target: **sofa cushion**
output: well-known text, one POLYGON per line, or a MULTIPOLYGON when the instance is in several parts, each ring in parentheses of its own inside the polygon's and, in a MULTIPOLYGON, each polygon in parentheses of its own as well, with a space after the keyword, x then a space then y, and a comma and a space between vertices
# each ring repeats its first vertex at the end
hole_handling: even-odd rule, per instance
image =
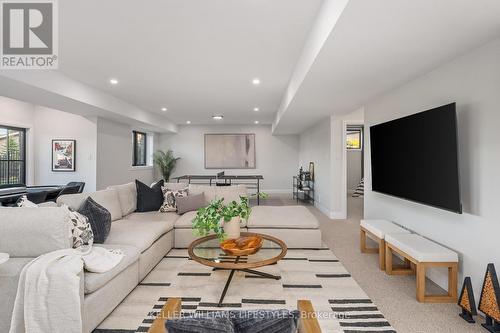
POLYGON ((216 199, 217 187, 215 186, 201 185, 193 184, 189 184, 188 190, 190 195, 195 195, 203 193, 207 204, 216 199))
POLYGON ((123 215, 117 190, 113 189, 107 189, 90 193, 86 193, 63 195, 57 198, 57 204, 61 205, 65 204, 74 210, 78 210, 84 202, 89 196, 96 202, 107 209, 110 212, 112 221, 114 221, 122 218, 123 215))
POLYGON ((33 258, 11 258, 6 262, 0 265, 0 332, 9 332, 9 329, 11 321, 11 316, 13 309, 17 291, 19 278, 22 270, 33 258))
POLYGON ((187 212, 180 216, 175 222, 175 228, 189 229, 192 228, 192 221, 195 217, 197 213, 196 211, 189 211, 191 212, 187 212))
POLYGON ((104 244, 112 244, 127 245, 136 247, 141 253, 148 249, 151 245, 163 235, 173 229, 173 221, 148 221, 144 220, 142 221, 127 219, 122 219, 112 223, 111 230, 109 235, 104 244))
POLYGON ((194 195, 204 193, 207 204, 216 199, 224 198, 224 202, 227 204, 232 201, 240 202, 240 196, 248 196, 246 185, 220 186, 215 186, 203 185, 189 184, 189 195, 194 195))
POLYGON ((258 206, 252 207, 252 211, 247 224, 248 228, 271 228, 294 229, 315 229, 319 228, 319 223, 315 216, 304 206, 258 206))
POLYGON ((97 203, 89 196, 80 208, 78 212, 86 217, 91 226, 93 235, 93 242, 97 244, 104 243, 109 234, 111 226, 111 215, 107 209, 97 203))
POLYGON ((89 294, 99 289, 108 283, 112 279, 121 272, 139 259, 140 253, 138 249, 132 246, 106 244, 96 245, 96 246, 103 247, 109 249, 118 249, 123 252, 124 256, 120 263, 111 270, 103 273, 95 273, 84 271, 84 290, 85 294, 89 294))
POLYGON ((46 253, 62 249, 72 248, 72 239, 70 231, 69 214, 68 209, 64 207, 36 208, 5 208, 0 208, 0 252, 8 253, 12 257, 31 257, 33 258, 46 253))
POLYGON ((135 182, 130 182, 130 183, 119 185, 109 186, 108 189, 113 189, 117 191, 123 217, 133 212, 137 209, 137 191, 135 182))
POLYGON ((224 198, 224 202, 226 205, 233 201, 240 202, 240 196, 247 196, 247 189, 245 185, 235 185, 233 186, 217 186, 216 189, 216 195, 217 199, 219 199, 224 198))
POLYGON ((168 221, 172 222, 176 221, 179 217, 179 215, 173 212, 165 213, 163 213, 155 211, 150 211, 152 212, 136 212, 128 215, 123 218, 123 219, 127 220, 144 221, 168 221))
POLYGON ((137 180, 136 179, 137 195, 137 211, 139 212, 158 211, 163 203, 163 194, 161 188, 164 184, 163 180, 159 181, 151 187, 137 180))
POLYGON ((190 186, 189 185, 189 184, 185 182, 165 182, 163 186, 170 190, 174 191, 183 189, 190 186))

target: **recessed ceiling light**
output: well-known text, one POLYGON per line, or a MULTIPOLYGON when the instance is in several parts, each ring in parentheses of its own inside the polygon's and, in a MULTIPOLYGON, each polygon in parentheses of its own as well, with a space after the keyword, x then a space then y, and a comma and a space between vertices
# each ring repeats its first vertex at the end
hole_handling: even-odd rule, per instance
POLYGON ((256 106, 253 110, 253 111, 258 112, 260 109, 257 107, 256 106))
POLYGON ((256 120, 255 119, 254 124, 259 124, 259 122, 260 121, 256 120))
POLYGON ((113 78, 109 80, 110 84, 114 85, 118 84, 118 80, 114 78, 113 78))
POLYGON ((187 119, 186 124, 191 124, 191 122, 192 121, 188 120, 187 119))
POLYGON ((254 78, 252 81, 253 84, 255 85, 259 85, 261 82, 259 78, 254 78))
POLYGON ((166 107, 162 107, 161 110, 165 112, 166 110, 167 112, 167 108, 166 107))
POLYGON ((215 120, 222 120, 223 119, 223 115, 214 115, 211 117, 215 120))

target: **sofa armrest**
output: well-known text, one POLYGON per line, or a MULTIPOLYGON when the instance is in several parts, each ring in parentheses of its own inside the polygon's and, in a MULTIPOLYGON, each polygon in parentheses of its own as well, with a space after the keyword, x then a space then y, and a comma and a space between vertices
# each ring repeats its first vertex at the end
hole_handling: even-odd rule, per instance
POLYGON ((299 310, 299 314, 298 333, 321 333, 321 329, 311 302, 308 300, 297 300, 297 309, 299 310))
POLYGON ((181 313, 181 298, 170 298, 163 307, 161 311, 157 317, 154 321, 151 327, 149 328, 148 333, 168 333, 165 326, 165 321, 168 319, 176 318, 180 317, 181 313))

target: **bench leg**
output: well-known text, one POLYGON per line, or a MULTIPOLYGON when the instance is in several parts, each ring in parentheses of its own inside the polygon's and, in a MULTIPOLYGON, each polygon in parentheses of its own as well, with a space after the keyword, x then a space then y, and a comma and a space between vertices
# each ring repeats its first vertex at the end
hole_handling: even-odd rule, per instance
POLYGON ((426 272, 426 267, 424 263, 418 263, 416 269, 416 297, 418 302, 425 302, 425 297, 426 291, 425 293, 426 272))
MULTIPOLYGON (((368 238, 366 230, 364 230, 361 226, 360 231, 360 249, 361 253, 379 253, 379 249, 377 248, 368 248, 366 245, 367 238, 368 238)), ((380 243, 380 241, 377 237, 376 242, 380 243)))
MULTIPOLYGON (((419 302, 432 303, 454 303, 457 301, 458 265, 457 263, 451 263, 447 264, 448 274, 448 290, 447 295, 426 295, 425 288, 426 275, 426 271, 427 265, 424 263, 417 263, 417 299, 419 302)), ((443 267, 443 265, 438 265, 430 263, 430 267, 443 267)))
POLYGON ((360 231, 360 249, 361 253, 366 253, 366 234, 365 230, 361 228, 360 231))
POLYGON ((457 287, 458 281, 458 265, 459 264, 455 263, 448 268, 448 296, 451 298, 452 302, 453 302, 457 301, 458 293, 457 287))
POLYGON ((393 273, 393 261, 392 263, 393 258, 393 254, 392 250, 389 246, 388 243, 385 243, 385 269, 387 274, 392 275, 393 273))
POLYGON ((385 240, 381 239, 380 241, 379 239, 379 268, 384 271, 386 268, 386 247, 385 240))

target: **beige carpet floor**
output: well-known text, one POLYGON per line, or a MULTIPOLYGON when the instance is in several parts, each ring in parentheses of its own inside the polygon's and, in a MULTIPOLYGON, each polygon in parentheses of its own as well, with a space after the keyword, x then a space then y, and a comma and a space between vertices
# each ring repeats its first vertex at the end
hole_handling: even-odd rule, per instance
MULTIPOLYGON (((460 309, 456 304, 423 304, 416 301, 415 295, 416 289, 415 278, 410 276, 389 276, 378 269, 378 254, 361 254, 359 250, 359 224, 363 216, 363 198, 356 198, 348 197, 348 220, 331 220, 314 207, 309 206, 311 210, 320 221, 323 239, 325 243, 340 260, 358 283, 379 308, 398 333, 440 333, 451 332, 455 333, 488 332, 481 327, 482 318, 476 317, 476 324, 469 324, 458 316, 460 309)), ((429 292, 444 292, 442 289, 427 279, 427 287, 429 292)), ((273 202, 281 201, 284 205, 297 204, 287 196, 281 196, 280 201, 274 197, 273 202)))

